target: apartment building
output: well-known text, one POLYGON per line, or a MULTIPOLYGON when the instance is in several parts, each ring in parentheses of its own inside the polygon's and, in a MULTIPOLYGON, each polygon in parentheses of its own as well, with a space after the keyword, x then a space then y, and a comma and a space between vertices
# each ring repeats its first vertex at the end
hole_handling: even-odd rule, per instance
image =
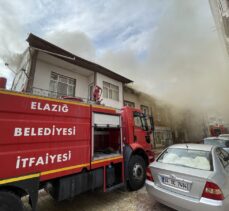
POLYGON ((29 46, 23 54, 21 64, 18 69, 17 74, 13 83, 12 89, 18 91, 24 91, 43 96, 58 98, 64 96, 68 96, 81 99, 85 102, 89 101, 92 96, 93 89, 96 85, 102 88, 101 104, 120 109, 123 105, 123 86, 133 81, 120 75, 104 67, 92 62, 79 57, 43 39, 32 34, 30 34, 27 39, 29 46))

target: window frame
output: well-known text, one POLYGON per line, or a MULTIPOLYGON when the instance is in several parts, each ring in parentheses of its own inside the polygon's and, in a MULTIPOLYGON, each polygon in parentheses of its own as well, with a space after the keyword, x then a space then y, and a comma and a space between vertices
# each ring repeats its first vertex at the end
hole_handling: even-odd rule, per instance
POLYGON ((120 100, 120 90, 118 85, 115 85, 106 81, 103 81, 103 98, 113 100, 119 102, 120 100), (117 98, 113 97, 116 95, 114 95, 115 91, 117 95, 117 98), (106 91, 105 93, 106 88, 107 90, 107 96, 105 96, 106 91))
POLYGON ((88 98, 89 100, 93 100, 93 92, 94 86, 94 82, 93 82, 89 84, 88 87, 88 98))
POLYGON ((59 83, 66 84, 67 86, 66 92, 67 90, 66 96, 76 97, 75 96, 75 92, 77 81, 75 78, 70 77, 57 73, 53 71, 51 71, 49 85, 49 91, 50 91, 49 95, 57 97, 63 96, 66 94, 64 93, 58 92, 58 87, 59 83), (51 84, 52 82, 56 83, 56 89, 55 87, 53 91, 51 88, 51 84), (73 92, 71 95, 69 92, 69 87, 72 87, 73 92), (66 79, 67 81, 68 82, 61 81, 61 79, 66 79), (57 77, 57 80, 53 79, 53 76, 57 77), (74 83, 71 83, 72 82, 74 83))
POLYGON ((134 124, 134 127, 140 128, 145 131, 148 131, 148 126, 146 118, 145 120, 145 115, 144 117, 141 113, 135 111, 134 113, 133 111, 133 115, 134 121, 133 120, 134 124), (140 118, 141 126, 136 125, 135 122, 135 118, 138 117, 140 118), (143 120, 144 122, 146 124, 143 124, 143 120))
POLYGON ((161 120, 161 115, 159 111, 157 111, 157 121, 160 122, 161 120))
POLYGON ((144 105, 141 105, 140 107, 142 111, 145 115, 149 116, 149 107, 144 105), (145 112, 145 108, 146 110, 148 112, 145 112))
MULTIPOLYGON (((224 168, 224 169, 229 166, 229 160, 227 161, 222 160, 220 159, 220 155, 224 155, 223 154, 222 152, 226 152, 229 156, 229 153, 222 148, 221 147, 217 147, 215 150, 217 156, 220 162, 224 168), (217 151, 221 151, 221 152, 219 155, 217 151), (225 166, 224 162, 228 162, 227 163, 225 166)), ((223 159, 226 157, 222 158, 224 157, 221 158, 223 159)))

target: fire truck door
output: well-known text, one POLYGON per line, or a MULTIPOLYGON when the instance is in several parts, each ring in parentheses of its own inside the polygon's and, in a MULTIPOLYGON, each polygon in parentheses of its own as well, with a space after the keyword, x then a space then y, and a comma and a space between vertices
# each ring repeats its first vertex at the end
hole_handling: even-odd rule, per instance
POLYGON ((148 137, 147 131, 147 125, 145 119, 142 114, 138 112, 134 112, 134 142, 137 142, 144 146, 145 144, 146 146, 148 137))

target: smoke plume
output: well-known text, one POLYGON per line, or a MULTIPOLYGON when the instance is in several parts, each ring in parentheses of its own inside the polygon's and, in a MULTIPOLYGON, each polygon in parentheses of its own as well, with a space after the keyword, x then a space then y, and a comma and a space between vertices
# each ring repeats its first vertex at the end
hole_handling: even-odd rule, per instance
POLYGON ((203 1, 195 0, 191 1, 173 0, 169 0, 166 11, 156 24, 156 30, 151 32, 150 39, 145 57, 139 59, 130 48, 124 51, 114 52, 106 52, 99 58, 99 62, 133 79, 137 88, 158 97, 163 100, 182 109, 186 108, 193 112, 213 112, 218 111, 225 119, 229 120, 228 105, 229 107, 229 98, 228 93, 229 89, 228 82, 229 74, 228 55, 226 55, 221 44, 217 33, 215 29, 215 24, 207 0, 203 1))

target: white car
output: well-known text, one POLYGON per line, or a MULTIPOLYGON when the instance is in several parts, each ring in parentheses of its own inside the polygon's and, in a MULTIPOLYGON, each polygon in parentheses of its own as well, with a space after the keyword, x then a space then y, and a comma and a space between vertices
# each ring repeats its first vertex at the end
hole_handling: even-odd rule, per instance
POLYGON ((214 145, 222 148, 226 151, 229 152, 229 137, 207 137, 209 138, 204 138, 204 144, 214 145))
POLYGON ((229 211, 229 154, 223 149, 216 146, 200 144, 180 144, 171 146, 162 152, 154 162, 150 164, 150 169, 152 176, 152 181, 146 179, 146 188, 149 194, 153 196, 154 199, 164 204, 177 210, 194 211, 229 211))
POLYGON ((219 137, 222 137, 229 138, 229 134, 223 134, 219 135, 219 137))

